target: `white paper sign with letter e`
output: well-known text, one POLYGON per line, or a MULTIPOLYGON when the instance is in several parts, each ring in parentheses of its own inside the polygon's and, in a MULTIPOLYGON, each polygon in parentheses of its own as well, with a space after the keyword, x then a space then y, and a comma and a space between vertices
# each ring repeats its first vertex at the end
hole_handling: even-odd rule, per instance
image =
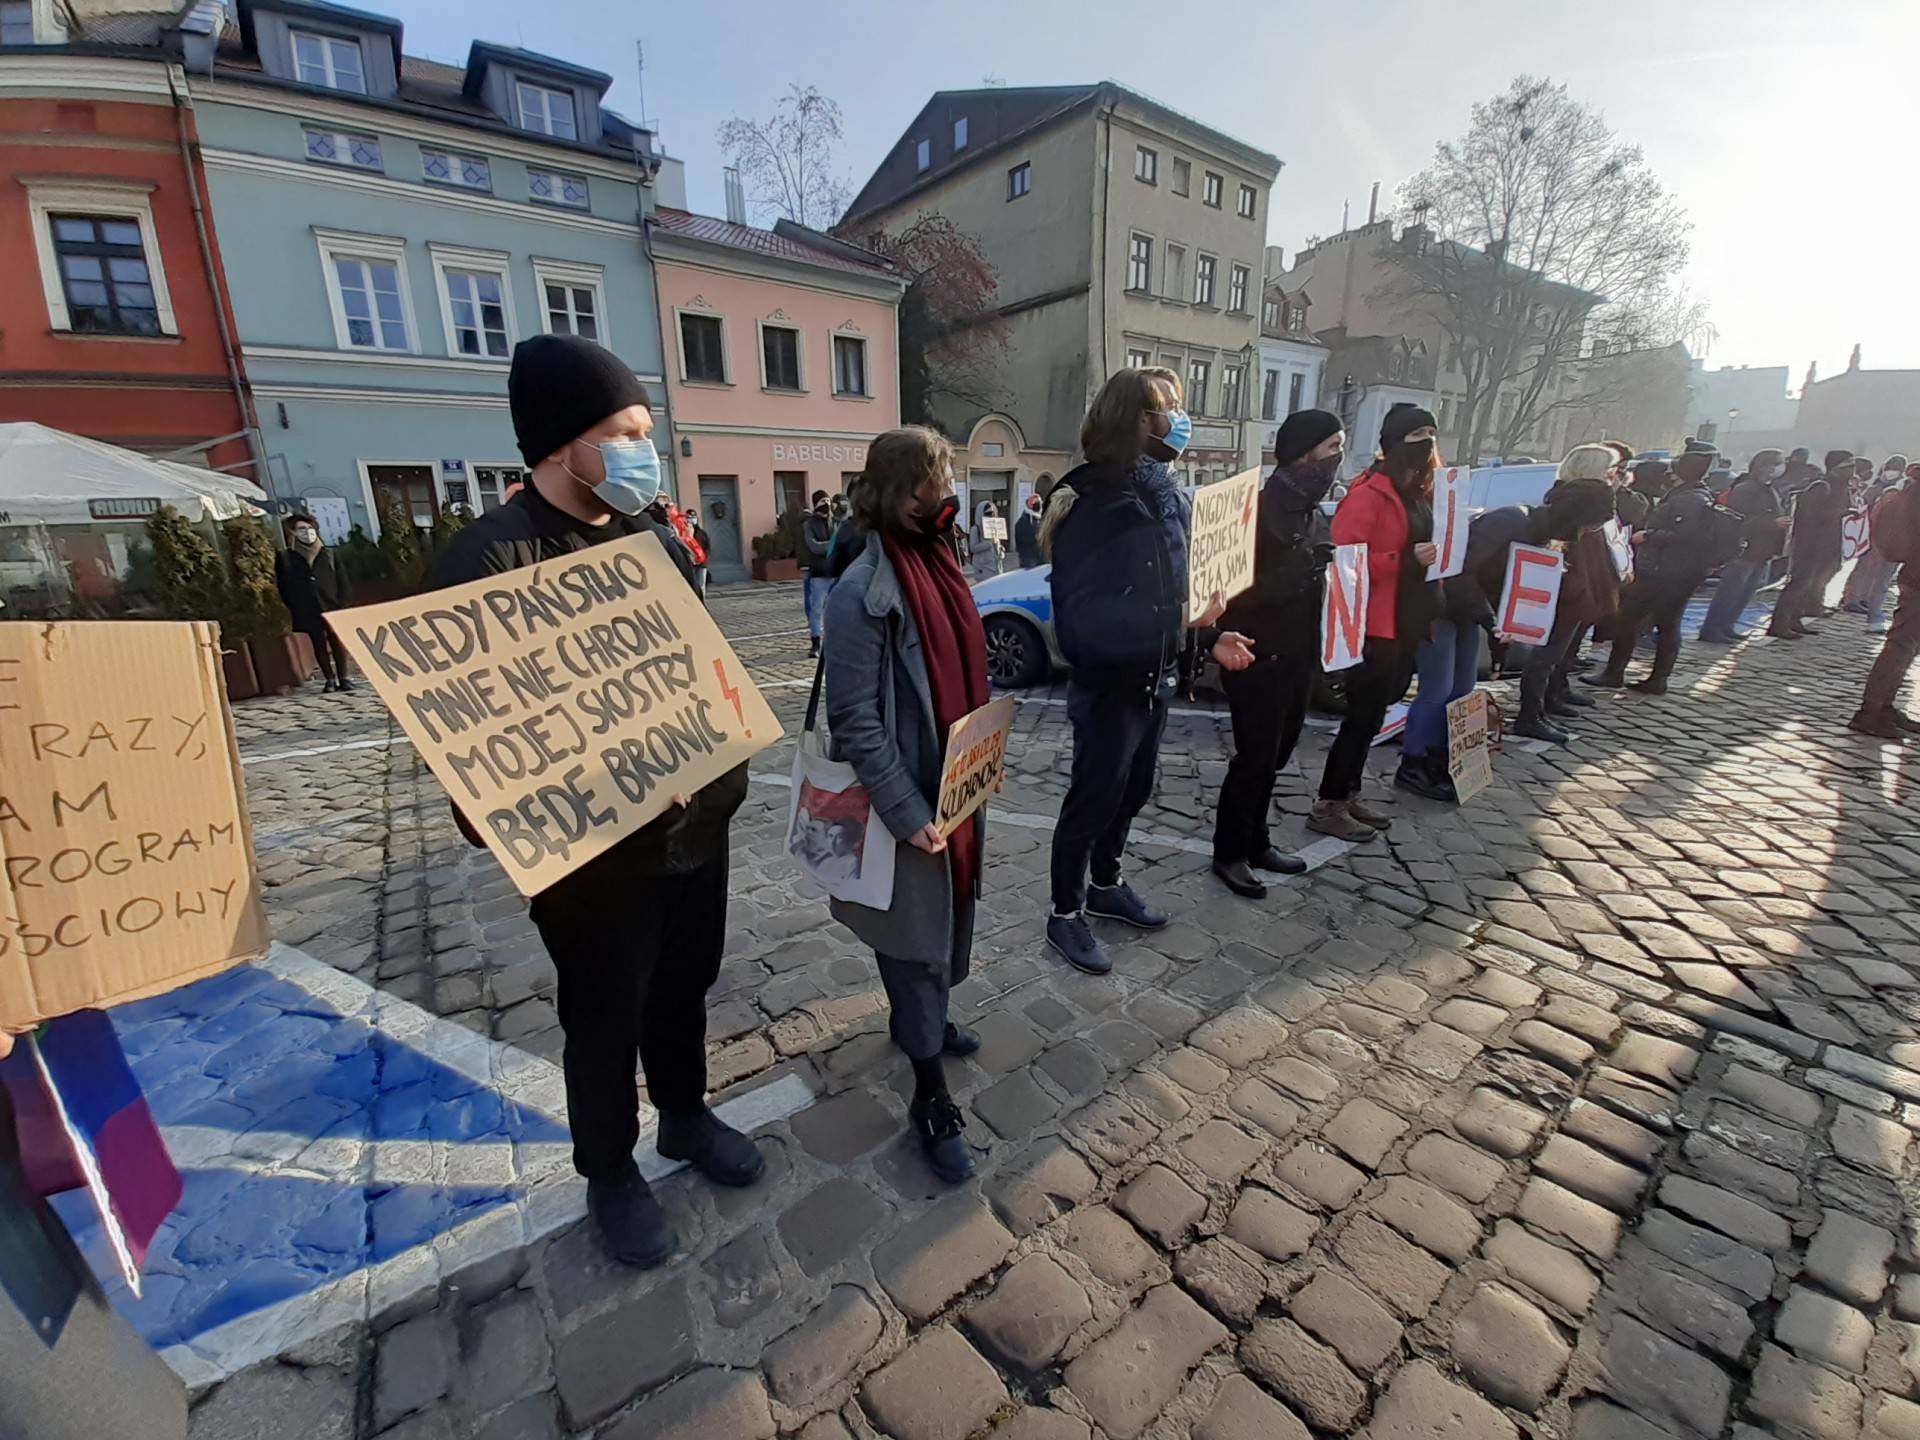
POLYGON ((1327 569, 1323 603, 1322 670, 1329 674, 1358 665, 1363 656, 1369 593, 1368 547, 1364 544, 1337 546, 1327 569))
POLYGON ((1197 488, 1193 495, 1189 545, 1189 616, 1204 614, 1215 593, 1228 601, 1253 584, 1256 524, 1260 478, 1258 469, 1250 469, 1217 482, 1197 488))
POLYGON ((1842 561, 1851 561, 1866 553, 1871 547, 1871 517, 1867 511, 1846 516, 1842 525, 1842 561))
POLYGON ((1612 562, 1620 581, 1625 583, 1634 577, 1634 557, 1630 530, 1615 517, 1607 522, 1602 529, 1612 562))
POLYGON ((1564 558, 1557 550, 1516 543, 1511 547, 1499 611, 1498 635, 1501 639, 1535 646, 1545 641, 1552 628, 1564 573, 1564 558))
POLYGON ((1434 540, 1438 553, 1427 573, 1428 580, 1440 580, 1461 574, 1465 566, 1470 518, 1467 509, 1468 486, 1471 475, 1471 468, 1454 466, 1441 468, 1436 474, 1433 500, 1434 540))

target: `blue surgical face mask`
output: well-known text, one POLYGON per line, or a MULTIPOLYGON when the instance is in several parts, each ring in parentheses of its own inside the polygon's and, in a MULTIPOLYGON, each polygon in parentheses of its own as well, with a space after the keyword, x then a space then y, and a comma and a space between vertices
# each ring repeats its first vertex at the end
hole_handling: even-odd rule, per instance
POLYGON ((586 481, 569 469, 569 474, 590 488, 599 500, 618 513, 629 516, 638 515, 658 498, 663 489, 659 456, 650 438, 602 442, 598 445, 606 477, 597 484, 586 481))
POLYGON ((1192 435, 1192 421, 1190 415, 1183 407, 1169 412, 1170 426, 1168 434, 1162 438, 1162 443, 1172 450, 1176 456, 1184 452, 1190 443, 1192 435))

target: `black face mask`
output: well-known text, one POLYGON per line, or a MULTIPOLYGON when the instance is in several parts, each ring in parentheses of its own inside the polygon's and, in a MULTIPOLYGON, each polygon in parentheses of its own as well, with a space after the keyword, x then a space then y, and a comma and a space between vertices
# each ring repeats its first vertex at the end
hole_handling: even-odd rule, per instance
POLYGON ((948 495, 931 514, 919 516, 916 523, 921 532, 929 538, 940 537, 953 529, 959 510, 959 501, 957 495, 948 495))
POLYGON ((1407 439, 1396 443, 1388 453, 1388 458, 1405 474, 1416 477, 1425 474, 1432 466, 1436 452, 1436 441, 1431 437, 1421 439, 1407 439))
POLYGON ((1290 488, 1311 503, 1318 503, 1330 489, 1336 478, 1344 456, 1338 453, 1317 461, 1299 460, 1284 468, 1290 488))

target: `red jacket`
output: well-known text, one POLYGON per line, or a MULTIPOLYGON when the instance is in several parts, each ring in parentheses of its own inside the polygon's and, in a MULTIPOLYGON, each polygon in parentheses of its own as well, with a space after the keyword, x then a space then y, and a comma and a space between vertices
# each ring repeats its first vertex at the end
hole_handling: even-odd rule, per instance
POLYGON ((1370 470, 1360 477, 1339 504, 1332 520, 1332 540, 1335 545, 1364 544, 1368 545, 1369 597, 1365 634, 1370 638, 1394 639, 1403 551, 1408 544, 1408 525, 1405 507, 1386 474, 1370 470))

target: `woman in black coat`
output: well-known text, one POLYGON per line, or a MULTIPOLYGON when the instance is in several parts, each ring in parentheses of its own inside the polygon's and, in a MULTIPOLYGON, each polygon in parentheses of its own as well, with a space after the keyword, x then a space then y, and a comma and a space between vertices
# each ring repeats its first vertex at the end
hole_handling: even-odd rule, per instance
POLYGON ((346 582, 331 550, 322 543, 313 516, 302 513, 291 518, 290 545, 276 556, 275 571, 276 586, 290 616, 293 628, 309 637, 329 691, 349 691, 345 649, 325 624, 324 614, 345 604, 346 582))

